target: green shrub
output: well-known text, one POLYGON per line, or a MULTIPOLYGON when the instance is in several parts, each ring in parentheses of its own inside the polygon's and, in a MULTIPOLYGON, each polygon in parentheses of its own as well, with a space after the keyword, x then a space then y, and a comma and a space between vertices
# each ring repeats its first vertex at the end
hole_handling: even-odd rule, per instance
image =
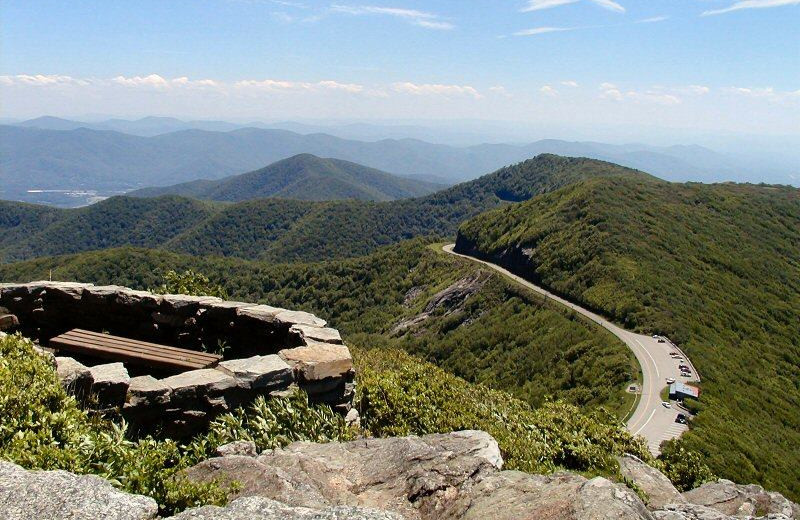
POLYGON ((212 296, 227 299, 228 297, 227 293, 221 285, 212 283, 209 278, 190 269, 180 273, 173 270, 167 271, 163 277, 163 283, 159 286, 151 291, 158 294, 185 294, 195 296, 212 296))
POLYGON ((195 484, 176 477, 179 471, 195 462, 184 454, 180 447, 172 441, 159 441, 147 438, 134 442, 125 438, 125 426, 90 416, 78 407, 77 402, 64 392, 48 359, 34 351, 31 342, 19 336, 0 337, 0 457, 30 469, 61 469, 77 473, 92 473, 106 478, 125 491, 151 496, 159 503, 162 515, 198 505, 224 503, 226 492, 213 484, 195 484))
POLYGON ((679 491, 687 491, 699 486, 716 478, 713 474, 700 455, 685 448, 681 442, 669 441, 662 445, 662 451, 657 462, 657 466, 669 478, 679 491))
POLYGON ((278 448, 297 441, 319 442, 346 441, 354 438, 354 433, 346 424, 343 418, 329 407, 311 405, 305 392, 299 391, 286 398, 274 398, 267 400, 261 395, 249 405, 219 417, 210 424, 208 433, 195 440, 189 448, 198 458, 210 454, 210 450, 228 443, 241 440, 254 442, 259 451, 278 448))
POLYGON ((594 474, 615 475, 619 468, 614 456, 631 452, 646 461, 652 460, 643 440, 632 437, 615 417, 601 409, 588 413, 575 406, 560 402, 547 402, 537 410, 503 392, 471 384, 432 365, 415 359, 402 351, 379 349, 367 350, 355 349, 358 378, 357 405, 362 417, 362 426, 375 436, 418 435, 473 429, 488 431, 498 442, 507 468, 531 472, 549 472, 562 468, 594 474))

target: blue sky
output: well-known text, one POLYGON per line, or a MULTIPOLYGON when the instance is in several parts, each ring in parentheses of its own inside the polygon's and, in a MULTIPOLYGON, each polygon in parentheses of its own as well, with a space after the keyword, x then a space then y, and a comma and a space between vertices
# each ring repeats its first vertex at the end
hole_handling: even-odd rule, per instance
POLYGON ((185 0, 87 1, 4 0, 0 6, 0 88, 3 117, 31 117, 44 114, 71 116, 99 113, 132 117, 148 115, 240 119, 322 118, 383 119, 485 119, 556 122, 583 128, 594 123, 786 134, 800 134, 800 0, 505 0, 324 2, 308 0, 185 0))

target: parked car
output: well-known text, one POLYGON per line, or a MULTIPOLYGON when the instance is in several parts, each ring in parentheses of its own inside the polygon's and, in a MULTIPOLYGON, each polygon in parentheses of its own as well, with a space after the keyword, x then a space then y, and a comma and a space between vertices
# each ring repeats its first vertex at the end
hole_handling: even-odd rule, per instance
POLYGON ((686 415, 682 413, 679 413, 676 418, 675 422, 683 424, 687 424, 688 423, 688 419, 686 415))
POLYGON ((662 401, 662 406, 666 408, 671 408, 671 403, 667 401, 662 401))
POLYGON ((668 384, 672 384, 676 382, 677 381, 673 378, 669 377, 670 378, 666 378, 666 383, 668 384))
POLYGON ((681 376, 685 378, 693 377, 691 376, 693 375, 689 372, 681 372, 681 376))
POLYGON ((666 343, 666 340, 663 338, 658 338, 658 343, 666 343))
POLYGON ((659 336, 657 334, 653 334, 652 337, 652 338, 657 339, 659 339, 659 336))
POLYGON ((679 364, 679 369, 681 369, 683 371, 689 371, 690 369, 689 365, 679 364))

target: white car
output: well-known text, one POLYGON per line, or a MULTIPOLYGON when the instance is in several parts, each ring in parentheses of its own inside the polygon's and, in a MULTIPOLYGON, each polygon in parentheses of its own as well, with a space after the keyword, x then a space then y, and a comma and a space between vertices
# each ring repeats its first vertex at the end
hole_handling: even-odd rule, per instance
POLYGON ((673 378, 666 378, 666 383, 668 384, 672 384, 676 382, 677 381, 673 378))
POLYGON ((662 401, 662 406, 664 406, 666 408, 671 408, 671 403, 667 401, 662 401))

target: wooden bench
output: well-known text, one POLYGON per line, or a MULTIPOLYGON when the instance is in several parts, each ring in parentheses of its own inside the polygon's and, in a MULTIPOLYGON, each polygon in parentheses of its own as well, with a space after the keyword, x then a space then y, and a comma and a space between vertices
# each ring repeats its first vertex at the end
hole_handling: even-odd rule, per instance
POLYGON ((66 333, 51 339, 48 344, 53 349, 107 360, 127 363, 139 366, 164 370, 192 370, 213 367, 221 360, 223 356, 139 341, 78 329, 74 329, 66 333))
POLYGON ((0 311, 0 331, 10 329, 18 326, 19 322, 16 316, 11 314, 5 314, 0 311))

